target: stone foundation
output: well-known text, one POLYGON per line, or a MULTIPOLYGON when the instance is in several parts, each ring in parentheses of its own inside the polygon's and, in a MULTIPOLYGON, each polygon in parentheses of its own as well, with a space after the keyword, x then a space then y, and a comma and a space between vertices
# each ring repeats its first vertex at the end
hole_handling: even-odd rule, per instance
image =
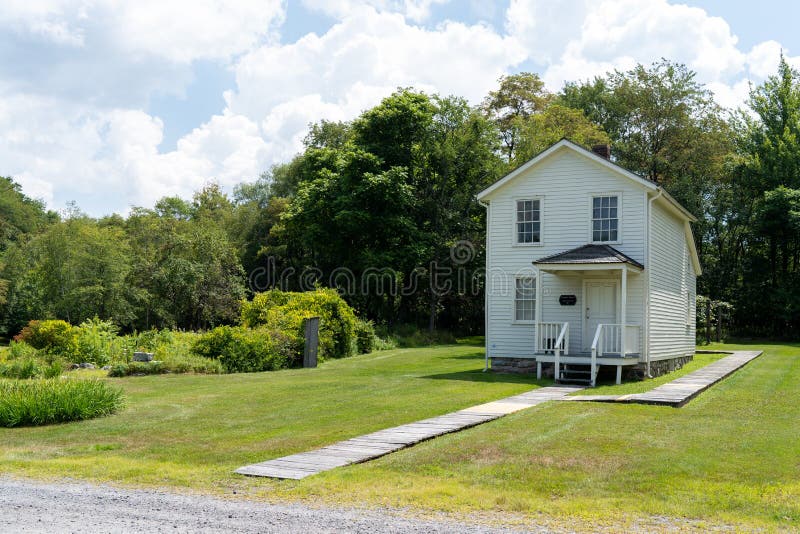
MULTIPOLYGON (((507 358, 491 357, 491 370, 496 372, 505 373, 536 374, 536 359, 520 358, 507 358)), ((658 377, 680 369, 689 362, 693 360, 693 355, 679 357, 665 360, 652 361, 650 367, 652 377, 658 377)), ((623 366, 623 379, 628 380, 641 380, 645 378, 647 366, 643 363, 635 366, 623 366)), ((542 363, 542 377, 552 378, 554 374, 554 363, 542 363)), ((601 371, 607 367, 610 369, 614 366, 602 366, 601 371)))
MULTIPOLYGON (((651 361, 650 366, 650 373, 653 378, 664 375, 680 369, 685 365, 693 360, 693 355, 683 356, 665 360, 651 361)), ((629 371, 631 377, 640 380, 645 378, 647 367, 646 363, 641 363, 629 371)))
POLYGON ((507 373, 536 373, 536 360, 531 358, 501 358, 491 357, 491 370, 496 372, 507 373))

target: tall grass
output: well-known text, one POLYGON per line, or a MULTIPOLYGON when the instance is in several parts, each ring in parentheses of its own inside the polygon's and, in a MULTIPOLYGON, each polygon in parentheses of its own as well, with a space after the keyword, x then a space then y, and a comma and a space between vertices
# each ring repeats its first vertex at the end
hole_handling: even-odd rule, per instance
POLYGON ((122 406, 123 397, 120 389, 96 380, 68 380, 56 379, 36 379, 23 381, 7 380, 0 380, 0 426, 7 427, 45 425, 55 423, 88 419, 112 414, 122 406))

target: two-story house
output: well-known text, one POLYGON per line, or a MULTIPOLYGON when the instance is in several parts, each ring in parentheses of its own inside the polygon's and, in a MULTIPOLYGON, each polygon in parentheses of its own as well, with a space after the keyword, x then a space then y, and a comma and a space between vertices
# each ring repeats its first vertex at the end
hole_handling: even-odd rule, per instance
POLYGON ((690 225, 696 219, 657 184, 612 163, 607 145, 590 151, 563 139, 477 195, 477 199, 487 209, 486 266, 486 365, 499 370, 534 370, 541 377, 543 364, 553 367, 556 380, 594 383, 600 366, 615 366, 618 384, 626 366, 651 377, 678 368, 694 356, 696 277, 702 273, 690 225))

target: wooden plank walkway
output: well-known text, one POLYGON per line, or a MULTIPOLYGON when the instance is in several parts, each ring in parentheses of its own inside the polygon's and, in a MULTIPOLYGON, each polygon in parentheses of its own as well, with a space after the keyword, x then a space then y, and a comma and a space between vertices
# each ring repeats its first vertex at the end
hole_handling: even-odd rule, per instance
POLYGON ((605 402, 636 403, 681 407, 705 390, 728 376, 762 354, 762 351, 735 351, 729 355, 700 369, 644 393, 618 396, 600 395, 574 396, 561 399, 568 401, 605 402))
POLYGON ((302 479, 317 473, 352 464, 370 460, 444 434, 458 431, 494 420, 509 414, 552 400, 559 400, 583 387, 574 386, 554 386, 536 389, 528 392, 443 415, 371 433, 343 441, 318 449, 241 467, 235 472, 244 475, 288 479, 302 479))

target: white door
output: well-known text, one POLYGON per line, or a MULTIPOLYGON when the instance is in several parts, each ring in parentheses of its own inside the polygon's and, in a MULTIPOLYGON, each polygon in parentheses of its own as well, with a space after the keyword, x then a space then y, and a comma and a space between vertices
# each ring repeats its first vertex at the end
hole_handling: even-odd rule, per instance
POLYGON ((617 324, 616 282, 612 281, 587 281, 585 287, 585 308, 584 312, 585 322, 585 329, 583 338, 584 350, 590 350, 597 328, 598 324, 617 324))

